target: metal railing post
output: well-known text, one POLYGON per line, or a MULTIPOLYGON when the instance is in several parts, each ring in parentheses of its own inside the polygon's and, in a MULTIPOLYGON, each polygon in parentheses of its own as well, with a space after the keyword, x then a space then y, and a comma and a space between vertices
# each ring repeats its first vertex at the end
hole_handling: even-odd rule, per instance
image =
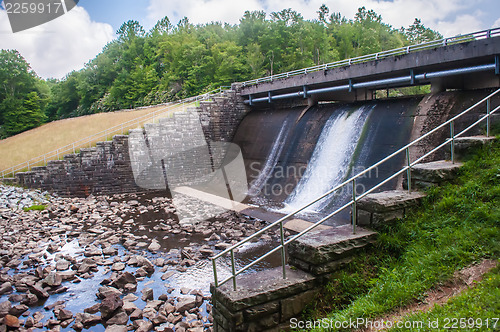
POLYGON ((353 201, 352 206, 352 218, 353 234, 356 234, 357 215, 356 196, 356 181, 354 178, 352 181, 352 197, 353 201))
POLYGON ((28 160, 27 163, 27 169, 29 172, 30 168, 30 160, 28 160))
POLYGON ((234 252, 233 248, 230 252, 231 260, 232 276, 233 274, 232 280, 233 278, 233 287, 236 292, 237 287, 236 284, 236 276, 235 263, 234 256, 234 252))
POLYGON ((488 98, 487 101, 486 105, 487 109, 486 127, 486 136, 489 137, 490 135, 490 115, 491 109, 490 98, 488 98))
POLYGON ((286 279, 286 252, 284 242, 284 230, 283 221, 281 221, 280 224, 280 228, 281 248, 282 267, 283 275, 283 279, 286 279))
POLYGON ((455 136, 454 133, 454 121, 451 121, 450 123, 450 127, 451 145, 450 149, 451 153, 451 160, 454 165, 455 160, 454 155, 455 136))
POLYGON ((408 165, 407 176, 407 182, 408 192, 411 193, 411 169, 410 152, 408 147, 406 150, 407 167, 408 165))
POLYGON ((218 286, 217 269, 216 266, 216 259, 212 259, 213 268, 214 274, 214 284, 217 289, 218 286))

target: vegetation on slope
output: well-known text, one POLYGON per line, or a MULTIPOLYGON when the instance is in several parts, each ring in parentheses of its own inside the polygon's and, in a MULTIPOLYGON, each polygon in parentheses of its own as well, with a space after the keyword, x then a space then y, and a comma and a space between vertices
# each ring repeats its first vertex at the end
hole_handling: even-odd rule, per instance
MULTIPOLYGON (((439 188, 430 189, 422 207, 414 210, 409 216, 393 224, 381 226, 379 230, 380 236, 375 249, 360 255, 345 269, 334 274, 322 293, 321 298, 306 311, 304 318, 313 320, 326 317, 334 322, 354 320, 358 318, 374 319, 417 300, 423 300, 423 294, 431 288, 450 278, 455 271, 484 258, 498 259, 500 251, 500 204, 500 144, 498 140, 493 146, 484 148, 461 168, 460 175, 454 182, 439 188)), ((485 303, 484 308, 492 305, 485 303)), ((488 302, 489 297, 483 297, 488 302)))
POLYGON ((238 25, 215 23, 192 25, 186 17, 174 26, 166 16, 148 32, 136 21, 125 22, 117 32, 118 38, 104 47, 103 51, 87 64, 84 69, 70 73, 62 80, 40 80, 17 51, 0 51, 0 139, 40 125, 44 121, 160 103, 198 94, 230 83, 376 52, 439 38, 439 34, 423 26, 419 20, 406 29, 395 29, 383 22, 381 16, 363 7, 359 9, 353 20, 348 20, 339 13, 330 14, 328 8, 323 5, 318 12, 318 20, 304 20, 300 13, 287 9, 267 15, 263 11, 246 12, 238 25))

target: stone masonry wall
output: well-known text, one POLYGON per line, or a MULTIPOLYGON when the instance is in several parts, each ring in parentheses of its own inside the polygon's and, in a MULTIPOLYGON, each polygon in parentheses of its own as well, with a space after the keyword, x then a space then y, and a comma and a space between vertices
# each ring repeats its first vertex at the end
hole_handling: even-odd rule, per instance
MULTIPOLYGON (((129 135, 118 135, 113 137, 113 141, 99 142, 93 148, 82 148, 79 153, 66 155, 63 160, 49 161, 46 166, 34 167, 29 171, 16 174, 16 180, 19 185, 51 191, 66 196, 83 196, 103 194, 110 194, 132 192, 142 192, 147 190, 138 186, 134 179, 129 152, 129 135)), ((227 91, 220 97, 216 97, 210 101, 202 101, 199 106, 187 112, 197 112, 205 138, 208 144, 213 141, 230 142, 239 124, 247 110, 242 101, 241 97, 234 91, 227 91)), ((218 156, 215 160, 222 160, 218 156)))

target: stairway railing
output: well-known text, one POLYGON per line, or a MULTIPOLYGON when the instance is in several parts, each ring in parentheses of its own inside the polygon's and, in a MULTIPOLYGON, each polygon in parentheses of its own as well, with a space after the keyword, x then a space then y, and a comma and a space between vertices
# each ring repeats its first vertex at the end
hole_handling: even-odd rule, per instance
POLYGON ((110 136, 118 134, 124 134, 127 130, 135 128, 142 125, 147 122, 154 121, 160 117, 172 112, 177 111, 183 107, 198 101, 207 100, 223 93, 222 92, 231 88, 224 85, 219 88, 197 96, 191 97, 175 102, 169 103, 164 107, 147 114, 142 115, 133 119, 129 120, 83 138, 71 143, 30 159, 14 166, 12 166, 1 171, 2 178, 15 175, 15 173, 22 171, 28 171, 35 166, 45 165, 50 160, 57 160, 65 154, 74 153, 79 149, 91 146, 101 140, 107 140, 110 136))
POLYGON ((455 139, 463 135, 471 129, 486 120, 486 135, 490 137, 490 131, 491 115, 500 110, 500 105, 491 110, 491 98, 500 93, 500 89, 498 89, 470 107, 423 135, 401 148, 354 176, 353 176, 307 204, 272 223, 250 236, 212 257, 215 287, 219 287, 232 279, 233 287, 236 291, 236 276, 237 276, 276 252, 281 251, 281 257, 283 279, 286 278, 286 246, 309 232, 346 208, 351 207, 351 222, 354 234, 356 233, 357 217, 356 205, 359 200, 378 189, 385 184, 406 172, 408 191, 411 192, 411 168, 445 146, 450 144, 451 158, 451 162, 455 163, 454 149, 455 143, 455 139), (299 233, 286 240, 284 234, 284 221, 295 215, 328 196, 333 194, 339 190, 349 189, 350 187, 352 191, 352 199, 348 202, 299 233), (236 250, 246 243, 274 227, 279 225, 280 233, 280 244, 266 253, 255 259, 245 266, 236 270, 234 254, 236 250), (405 166, 370 189, 365 191, 361 194, 357 196, 356 189, 356 181, 376 169, 381 165, 392 158, 396 157, 402 153, 406 153, 406 166, 405 166), (450 128, 450 137, 440 144, 435 147, 412 162, 410 159, 410 148, 414 146, 419 142, 447 126, 450 128), (455 133, 455 121, 459 119, 477 107, 486 104, 486 114, 469 126, 458 133, 455 133), (216 260, 230 253, 231 265, 231 275, 219 282, 217 275, 217 265, 216 260))
POLYGON ((338 67, 350 66, 351 65, 370 61, 383 59, 389 57, 407 54, 428 49, 432 49, 446 46, 454 44, 458 44, 475 40, 483 39, 500 36, 500 28, 494 28, 492 29, 484 30, 463 35, 459 35, 404 47, 383 51, 375 53, 342 60, 287 72, 256 79, 246 81, 238 83, 244 87, 265 82, 271 82, 275 80, 314 72, 326 70, 338 67))

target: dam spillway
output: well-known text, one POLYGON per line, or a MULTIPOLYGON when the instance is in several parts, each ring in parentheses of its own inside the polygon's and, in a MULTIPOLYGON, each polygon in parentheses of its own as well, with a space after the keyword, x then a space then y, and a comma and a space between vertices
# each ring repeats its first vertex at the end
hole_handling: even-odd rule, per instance
MULTIPOLYGON (((384 157, 409 142, 417 107, 422 97, 403 98, 353 103, 330 103, 313 106, 302 115, 304 108, 252 110, 243 120, 237 130, 233 141, 241 148, 250 185, 248 201, 282 213, 290 212, 304 205, 353 175, 357 174, 384 157)), ((311 220, 317 220, 328 211, 345 204, 353 193, 339 192, 311 206, 302 216, 311 220)), ((402 165, 404 161, 404 155, 399 160, 394 160, 359 181, 356 191, 362 192, 364 187, 371 185, 402 165)), ((347 210, 328 224, 342 224, 350 222, 347 210)), ((391 181, 381 189, 394 189, 397 185, 397 181, 391 181)))

